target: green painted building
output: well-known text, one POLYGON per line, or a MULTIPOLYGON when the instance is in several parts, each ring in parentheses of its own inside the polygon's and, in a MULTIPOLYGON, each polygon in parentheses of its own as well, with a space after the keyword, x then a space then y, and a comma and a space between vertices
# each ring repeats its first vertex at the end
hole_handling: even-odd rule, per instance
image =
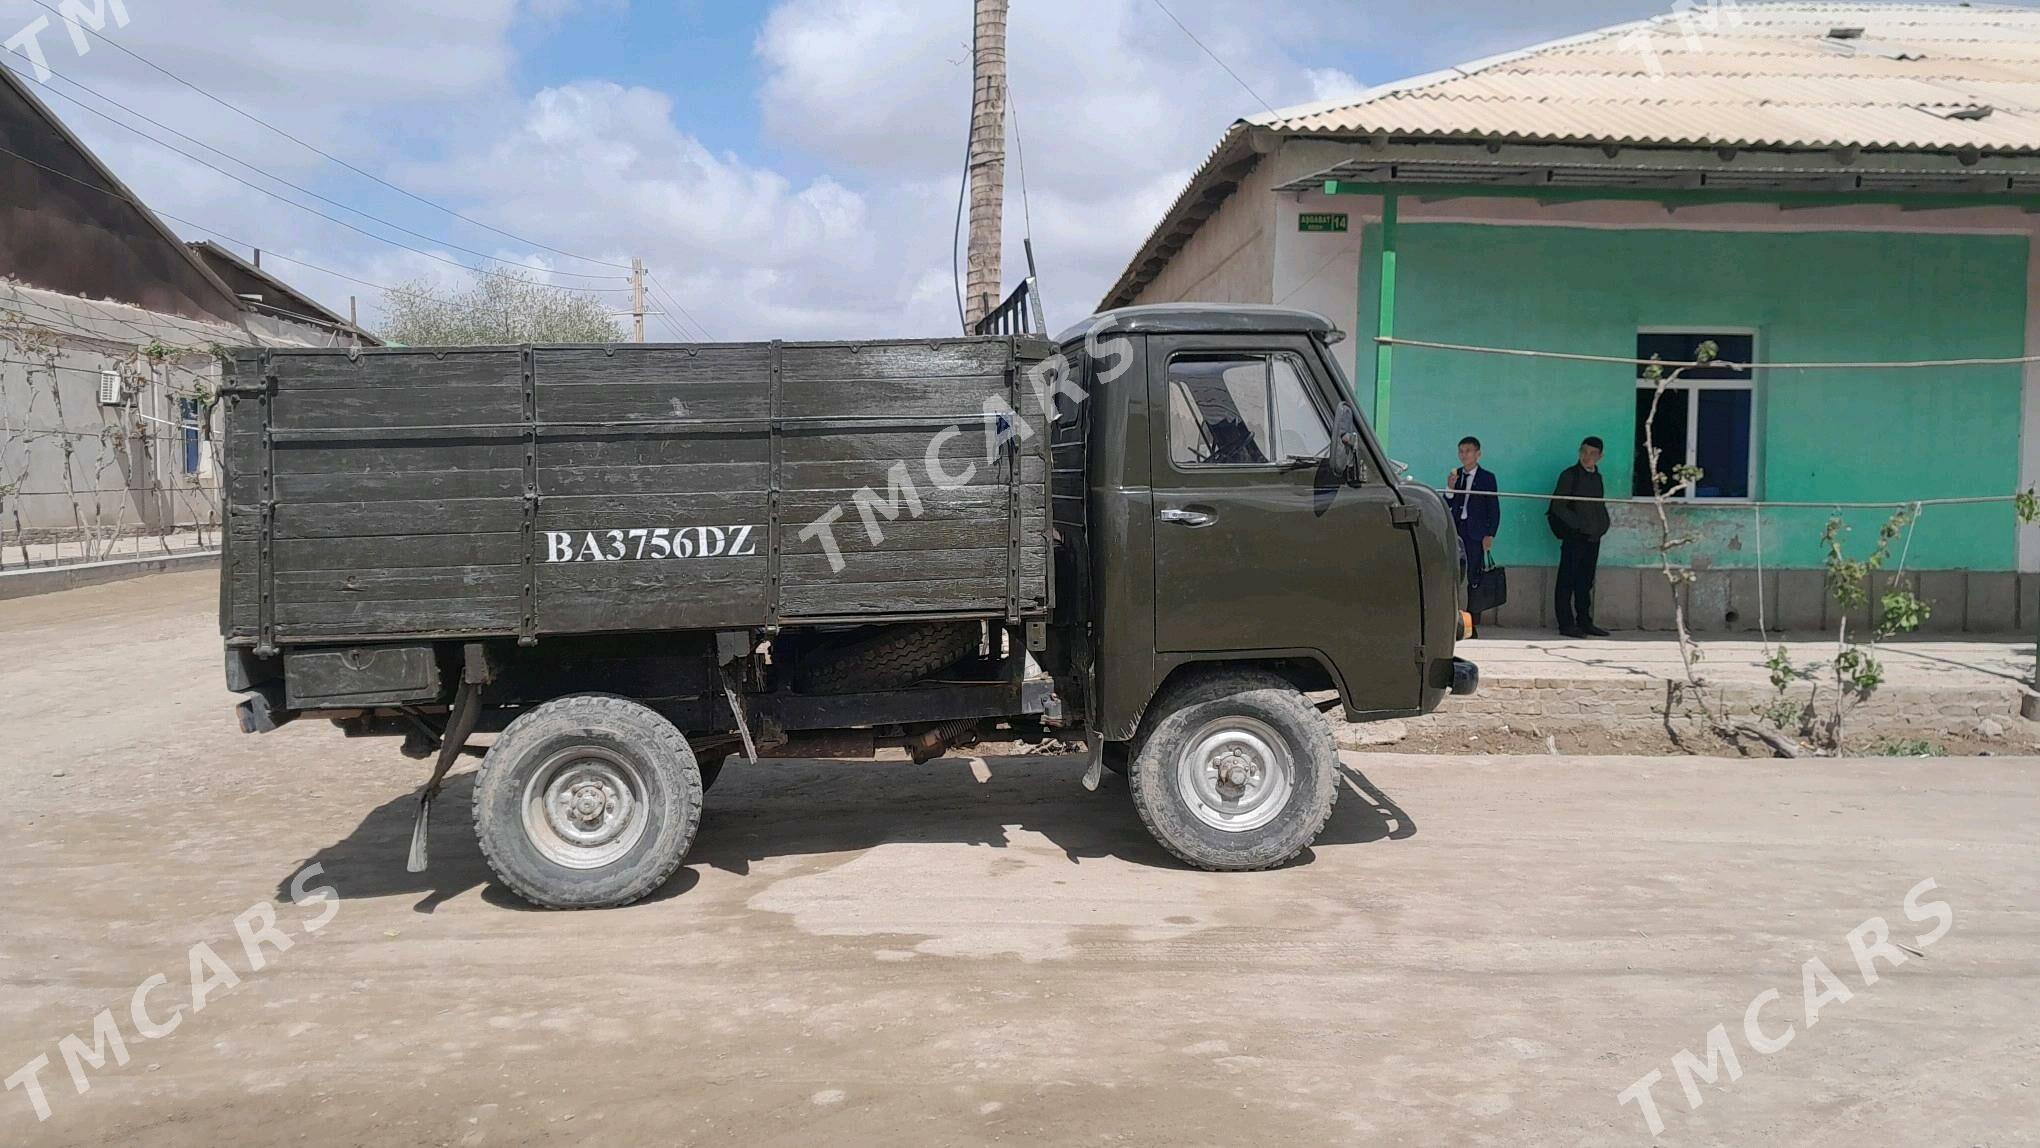
MULTIPOLYGON (((1588 433, 1607 441, 1603 471, 1610 496, 1647 495, 1651 481, 1640 450, 1656 387, 1634 359, 1691 360, 1699 343, 1714 342, 1726 362, 1688 371, 1657 400, 1653 435, 1666 460, 1705 471, 1674 516, 1700 578, 1687 590, 1690 617, 1706 629, 1799 628, 1835 621, 1819 585, 1823 526, 1841 512, 1852 552, 1865 552, 1895 505, 1927 503, 1897 546, 1935 608, 1932 630, 2029 631, 2040 621, 2040 529, 2019 526, 2008 497, 2040 480, 2040 364, 2040 238, 2040 11, 1929 5, 1772 4, 1700 9, 1570 39, 1373 90, 1341 104, 1282 111, 1233 125, 1104 300, 1104 307, 1177 300, 1275 303, 1319 311, 1353 334, 1337 350, 1388 448, 1419 480, 1443 483, 1460 436, 1477 435, 1504 491, 1545 492, 1588 433)), ((1654 568, 1660 533, 1648 498, 1618 506, 1603 550, 1602 619, 1614 625, 1669 625, 1671 594, 1654 568)), ((1550 609, 1542 584, 1557 552, 1538 501, 1508 499, 1496 550, 1516 589, 1501 621, 1543 625, 1550 609)))

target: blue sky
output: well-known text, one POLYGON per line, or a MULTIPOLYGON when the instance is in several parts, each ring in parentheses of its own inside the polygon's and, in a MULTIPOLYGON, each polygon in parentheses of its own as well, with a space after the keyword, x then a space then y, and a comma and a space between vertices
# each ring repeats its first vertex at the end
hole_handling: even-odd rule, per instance
POLYGON ((518 88, 527 93, 593 76, 663 90, 674 98, 676 116, 708 147, 770 155, 769 141, 760 139, 756 90, 763 75, 752 50, 762 25, 765 7, 741 3, 708 3, 703 0, 679 0, 666 4, 604 5, 550 20, 526 20, 513 36, 519 47, 518 88))
MULTIPOLYGON (((102 44, 79 58, 58 26, 42 38, 57 75, 42 90, 53 107, 154 207, 271 254, 273 268, 340 310, 353 295, 373 318, 387 286, 449 287, 487 255, 575 287, 618 291, 615 264, 646 258, 675 311, 654 321, 655 337, 868 337, 949 333, 956 324, 949 252, 969 81, 970 0, 665 0, 353 0, 345 5, 278 5, 260 0, 125 0, 130 22, 107 36, 374 175, 520 239, 466 223, 328 162, 102 44), (75 80, 204 143, 196 146, 73 89, 75 80), (166 140, 241 178, 237 180, 166 150, 166 140), (345 205, 314 204, 280 178, 345 205), (348 220, 351 230, 285 200, 348 220), (565 259, 521 239, 575 253, 565 259)), ((1259 105, 1150 0, 1016 0, 1011 18, 1012 101, 1026 148, 1028 207, 1055 323, 1077 319, 1090 308, 1230 121, 1259 105)), ((1444 7, 1400 0, 1361 4, 1322 0, 1165 0, 1174 13, 1262 97, 1279 107, 1354 92, 1365 86, 1667 9, 1635 0, 1566 0, 1534 6, 1479 0, 1444 7)), ((31 0, 0 0, 0 31, 26 23, 42 10, 31 0)), ((1009 163, 1008 236, 1017 245, 1022 217, 1018 163, 1009 163)))

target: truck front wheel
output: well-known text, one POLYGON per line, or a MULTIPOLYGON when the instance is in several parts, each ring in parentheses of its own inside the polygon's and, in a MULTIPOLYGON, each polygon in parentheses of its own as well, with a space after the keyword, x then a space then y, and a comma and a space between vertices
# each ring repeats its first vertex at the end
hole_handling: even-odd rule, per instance
POLYGON ((1180 684, 1156 701, 1131 762, 1130 785, 1139 815, 1155 838, 1174 855, 1197 868, 1226 871, 1259 870, 1283 864, 1306 850, 1327 823, 1338 792, 1338 752, 1328 721, 1291 684, 1271 674, 1252 671, 1218 671, 1180 684))
POLYGON ((513 891, 536 906, 557 909, 605 908, 633 903, 661 886, 680 864, 698 828, 702 803, 702 778, 688 741, 669 721, 643 705, 614 695, 575 695, 543 704, 512 721, 486 754, 473 796, 474 818, 481 848, 494 873, 513 891))

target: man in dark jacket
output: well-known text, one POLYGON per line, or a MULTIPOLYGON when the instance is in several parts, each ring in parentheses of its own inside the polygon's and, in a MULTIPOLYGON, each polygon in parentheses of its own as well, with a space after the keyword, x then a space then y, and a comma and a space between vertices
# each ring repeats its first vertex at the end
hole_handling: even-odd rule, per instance
POLYGON ((1501 516, 1498 497, 1481 497, 1478 493, 1498 491, 1498 482, 1493 473, 1480 466, 1481 444, 1478 438, 1468 435, 1457 444, 1460 464, 1448 478, 1445 499, 1456 529, 1465 560, 1469 588, 1478 583, 1499 528, 1501 516))
POLYGON ((1604 484, 1597 466, 1603 455, 1603 441, 1591 435, 1581 442, 1577 463, 1560 473, 1546 518, 1562 546, 1555 584, 1554 612, 1563 637, 1608 636, 1593 620, 1593 596, 1601 537, 1609 530, 1610 518, 1605 502, 1583 500, 1604 498, 1604 484))

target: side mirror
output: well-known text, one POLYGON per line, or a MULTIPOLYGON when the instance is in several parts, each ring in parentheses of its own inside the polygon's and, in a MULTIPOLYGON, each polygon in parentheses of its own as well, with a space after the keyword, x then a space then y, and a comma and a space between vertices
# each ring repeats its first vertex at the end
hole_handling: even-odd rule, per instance
POLYGON ((1365 441, 1358 414, 1350 403, 1342 402, 1336 411, 1333 422, 1330 461, 1332 470, 1348 485, 1358 486, 1366 481, 1366 458, 1365 441))

